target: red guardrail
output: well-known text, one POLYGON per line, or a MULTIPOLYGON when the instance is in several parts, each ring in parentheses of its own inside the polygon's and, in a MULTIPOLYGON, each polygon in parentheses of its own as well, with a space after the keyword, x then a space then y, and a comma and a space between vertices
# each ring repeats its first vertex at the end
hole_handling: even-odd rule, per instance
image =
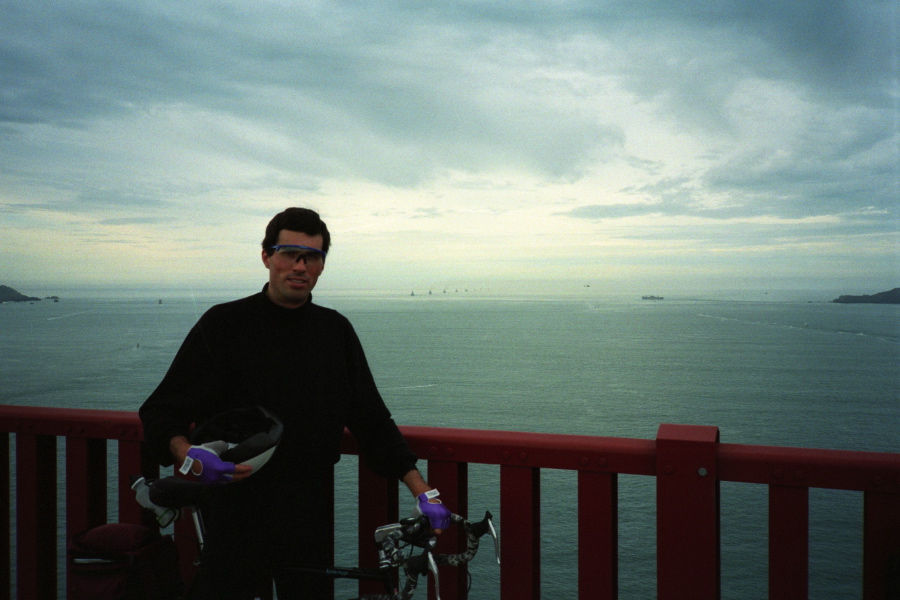
MULTIPOLYGON (((540 598, 540 469, 559 469, 577 471, 577 506, 591 508, 578 513, 579 599, 615 599, 618 594, 618 474, 656 476, 658 599, 714 600, 720 597, 719 486, 721 481, 761 484, 769 487, 769 598, 807 598, 809 562, 808 537, 809 488, 855 490, 863 493, 863 600, 882 599, 897 591, 900 559, 900 454, 720 444, 716 426, 661 425, 656 440, 415 427, 401 428, 413 448, 428 465, 428 479, 462 515, 468 510, 468 464, 499 465, 503 555, 500 584, 501 600, 535 600, 540 598)), ((127 482, 135 472, 154 477, 159 469, 142 454, 142 428, 134 412, 0 406, 0 452, 6 460, 0 460, 0 501, 9 517, 14 483, 16 514, 16 595, 20 599, 57 598, 57 529, 57 439, 65 437, 65 530, 68 535, 107 522, 107 439, 117 443, 115 474, 120 522, 140 522, 143 517, 127 482), (15 434, 15 482, 10 481, 10 434, 15 434)), ((366 532, 398 518, 398 488, 359 466, 359 529, 366 532)), ((10 547, 0 545, 0 599, 13 597, 10 547)), ((441 597, 465 599, 465 573, 441 574, 441 597)), ((375 562, 369 543, 360 541, 360 560, 363 565, 375 562)), ((346 435, 343 453, 357 454, 354 440, 346 435)), ((11 540, 10 519, 0 516, 0 526, 11 540)), ((441 543, 462 546, 462 539, 445 537, 441 543)), ((190 527, 185 519, 177 527, 190 527)))

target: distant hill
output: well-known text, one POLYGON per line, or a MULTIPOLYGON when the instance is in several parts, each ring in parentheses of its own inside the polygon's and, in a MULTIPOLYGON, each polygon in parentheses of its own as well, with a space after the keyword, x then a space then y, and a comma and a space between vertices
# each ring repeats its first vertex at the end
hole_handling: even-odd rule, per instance
POLYGON ((831 302, 837 303, 865 303, 888 304, 900 304, 900 287, 895 289, 870 295, 861 295, 857 296, 847 295, 843 295, 831 302))
POLYGON ((12 302, 35 301, 39 301, 40 298, 26 296, 11 288, 4 285, 0 285, 0 302, 12 302))

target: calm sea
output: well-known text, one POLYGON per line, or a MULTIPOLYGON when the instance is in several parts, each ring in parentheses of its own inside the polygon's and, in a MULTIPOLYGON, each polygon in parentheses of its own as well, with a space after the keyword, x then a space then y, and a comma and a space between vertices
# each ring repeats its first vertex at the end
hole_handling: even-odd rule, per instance
MULTIPOLYGON (((356 327, 384 397, 399 424, 646 438, 654 438, 660 422, 719 426, 722 442, 900 452, 900 306, 819 303, 680 300, 650 301, 583 297, 560 300, 485 298, 454 294, 408 297, 321 295, 315 301, 345 313, 356 327)), ((76 301, 0 304, 0 387, 4 404, 135 410, 162 377, 188 329, 212 303, 228 299, 185 297, 76 301)), ((850 492, 811 491, 811 598, 836 600, 860 596, 861 496, 850 492)), ((762 485, 722 484, 723 597, 738 600, 766 597, 766 489, 762 485)), ((655 596, 654 483, 651 478, 620 477, 620 598, 646 599, 655 596)), ((570 472, 542 472, 542 550, 544 598, 575 598, 575 478, 570 472)), ((470 470, 472 511, 499 510, 497 468, 473 464, 470 470)), ((480 555, 473 567, 473 599, 497 599, 497 567, 480 555)), ((338 531, 338 555, 352 559, 356 533, 349 524, 338 531)), ((342 489, 352 487, 353 459, 338 466, 342 489)), ((339 586, 338 598, 349 597, 353 588, 339 586)))

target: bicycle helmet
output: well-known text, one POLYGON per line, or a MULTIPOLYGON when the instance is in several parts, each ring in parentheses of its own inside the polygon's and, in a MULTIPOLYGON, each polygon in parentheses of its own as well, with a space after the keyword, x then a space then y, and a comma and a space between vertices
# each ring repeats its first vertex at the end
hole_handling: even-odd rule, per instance
POLYGON ((212 418, 203 423, 192 431, 189 438, 192 444, 197 445, 220 441, 227 442, 227 449, 223 446, 219 456, 223 461, 249 465, 253 468, 254 473, 264 466, 274 453, 282 435, 283 425, 275 415, 263 407, 254 407, 233 409, 212 418))

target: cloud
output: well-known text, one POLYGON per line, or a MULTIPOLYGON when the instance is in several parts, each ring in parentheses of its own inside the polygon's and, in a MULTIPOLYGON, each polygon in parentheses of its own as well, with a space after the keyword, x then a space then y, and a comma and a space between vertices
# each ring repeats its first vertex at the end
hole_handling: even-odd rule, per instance
POLYGON ((0 213, 14 215, 17 229, 0 234, 24 237, 35 223, 74 224, 85 238, 192 245, 200 235, 257 240, 245 228, 292 203, 314 204, 350 228, 348 243, 383 230, 383 238, 407 236, 426 246, 472 228, 471 236, 497 244, 496 255, 515 256, 521 249, 498 246, 537 228, 580 249, 603 239, 708 239, 728 230, 733 240, 828 236, 851 241, 868 236, 896 250, 898 181, 896 1, 789 2, 744 0, 622 3, 609 1, 319 2, 161 2, 101 0, 89 4, 12 0, 0 9, 0 213))
MULTIPOLYGON (((554 101, 535 72, 548 62, 543 53, 554 45, 530 35, 488 36, 489 23, 474 23, 473 34, 439 21, 442 15, 404 11, 396 23, 384 17, 391 12, 376 3, 352 12, 338 4, 303 8, 264 3, 250 10, 236 5, 213 11, 209 3, 182 5, 103 2, 86 12, 74 6, 12 5, 7 16, 2 51, 7 92, 0 106, 0 119, 8 124, 37 123, 58 127, 88 127, 99 118, 127 118, 151 109, 201 111, 215 120, 232 122, 247 135, 277 128, 291 140, 300 140, 308 160, 301 167, 319 176, 358 176, 400 184, 416 182, 439 168, 484 169, 485 162, 538 171, 557 177, 573 176, 589 164, 595 144, 617 134, 590 118, 579 117, 554 101), (539 41, 545 48, 524 47, 539 41)), ((291 163, 286 152, 266 158, 280 167, 291 163)), ((243 151, 238 136, 235 153, 243 151)))

